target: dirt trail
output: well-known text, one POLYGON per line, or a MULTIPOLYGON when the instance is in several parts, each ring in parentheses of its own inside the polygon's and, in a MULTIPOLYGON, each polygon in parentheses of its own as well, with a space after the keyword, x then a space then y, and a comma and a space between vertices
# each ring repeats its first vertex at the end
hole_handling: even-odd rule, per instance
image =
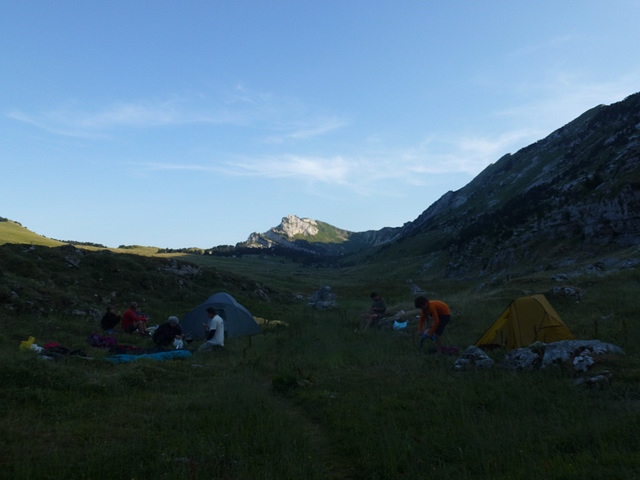
POLYGON ((271 388, 271 381, 264 387, 268 393, 296 423, 303 426, 305 434, 314 453, 315 460, 323 465, 323 478, 334 480, 344 480, 356 477, 353 466, 349 465, 348 461, 342 453, 336 447, 323 427, 308 416, 301 407, 294 404, 285 397, 275 394, 271 388))

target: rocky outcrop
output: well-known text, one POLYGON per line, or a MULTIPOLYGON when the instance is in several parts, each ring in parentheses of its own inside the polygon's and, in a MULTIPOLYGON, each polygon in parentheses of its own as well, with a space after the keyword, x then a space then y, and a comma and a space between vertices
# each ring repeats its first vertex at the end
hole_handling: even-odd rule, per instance
POLYGON ((311 219, 305 218, 301 219, 294 215, 289 215, 283 218, 281 224, 271 231, 273 231, 288 238, 293 238, 298 235, 309 237, 313 237, 319 233, 318 225, 316 221, 311 219))
POLYGON ((624 351, 617 346, 597 340, 565 340, 549 343, 536 342, 528 347, 514 349, 507 353, 501 365, 508 370, 527 371, 549 368, 553 366, 565 366, 576 373, 587 372, 595 364, 597 359, 609 354, 614 355, 625 356, 624 351))

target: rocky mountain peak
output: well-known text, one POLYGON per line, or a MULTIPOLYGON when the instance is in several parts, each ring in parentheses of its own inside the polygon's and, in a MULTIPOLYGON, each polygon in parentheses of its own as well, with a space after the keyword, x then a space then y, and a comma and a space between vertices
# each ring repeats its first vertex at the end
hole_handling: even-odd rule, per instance
POLYGON ((312 237, 319 233, 318 225, 315 220, 307 218, 300 218, 292 214, 283 218, 279 226, 273 229, 275 232, 288 238, 293 238, 299 235, 312 237))

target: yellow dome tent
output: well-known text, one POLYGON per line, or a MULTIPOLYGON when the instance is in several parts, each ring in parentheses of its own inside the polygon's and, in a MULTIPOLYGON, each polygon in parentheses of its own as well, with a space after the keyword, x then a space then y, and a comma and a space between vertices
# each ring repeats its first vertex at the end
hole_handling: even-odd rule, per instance
POLYGON ((474 345, 481 347, 504 347, 508 351, 518 348, 525 347, 537 341, 548 343, 575 338, 550 304, 544 295, 540 294, 531 296, 521 297, 513 301, 496 321, 474 345))

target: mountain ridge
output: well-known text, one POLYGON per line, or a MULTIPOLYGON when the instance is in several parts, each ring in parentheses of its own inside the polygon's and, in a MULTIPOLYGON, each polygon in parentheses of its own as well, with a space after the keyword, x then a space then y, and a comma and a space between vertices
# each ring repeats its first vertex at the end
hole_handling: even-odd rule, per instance
POLYGON ((593 107, 546 137, 511 154, 507 154, 488 166, 470 182, 459 190, 447 192, 415 219, 399 227, 363 232, 347 232, 345 241, 335 244, 323 242, 321 248, 312 235, 284 238, 280 226, 270 230, 268 236, 273 243, 266 245, 252 243, 258 237, 252 237, 237 246, 263 248, 277 245, 323 255, 344 256, 365 249, 393 248, 394 244, 407 244, 414 236, 422 239, 413 249, 430 255, 438 254, 446 259, 447 276, 457 276, 495 272, 513 266, 527 256, 535 263, 570 256, 570 251, 578 248, 587 254, 594 254, 640 244, 640 93, 636 93, 617 103, 593 107))
MULTIPOLYGON (((354 232, 335 227, 325 222, 291 214, 282 218, 281 224, 262 233, 253 232, 247 240, 232 246, 213 247, 200 253, 230 255, 240 252, 268 250, 275 254, 297 256, 301 254, 321 262, 327 259, 337 259, 345 263, 372 260, 381 255, 400 257, 410 255, 428 258, 425 264, 437 264, 447 277, 475 276, 574 260, 579 256, 594 256, 640 244, 640 93, 636 93, 617 103, 593 107, 546 137, 513 153, 507 154, 488 166, 466 185, 455 191, 447 192, 418 216, 400 227, 390 227, 362 232, 354 232)), ((36 242, 49 242, 45 237, 37 236, 36 242)))

